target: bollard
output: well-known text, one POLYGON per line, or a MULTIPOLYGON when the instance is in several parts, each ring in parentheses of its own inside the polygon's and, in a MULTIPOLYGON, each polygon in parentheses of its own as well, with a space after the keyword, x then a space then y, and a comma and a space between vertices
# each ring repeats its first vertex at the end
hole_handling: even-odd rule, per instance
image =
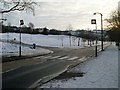
POLYGON ((19 57, 21 57, 21 46, 19 46, 19 57))
POLYGON ((97 44, 95 47, 95 57, 97 57, 97 44))
POLYGON ((36 45, 37 44, 33 43, 33 49, 36 49, 36 45))

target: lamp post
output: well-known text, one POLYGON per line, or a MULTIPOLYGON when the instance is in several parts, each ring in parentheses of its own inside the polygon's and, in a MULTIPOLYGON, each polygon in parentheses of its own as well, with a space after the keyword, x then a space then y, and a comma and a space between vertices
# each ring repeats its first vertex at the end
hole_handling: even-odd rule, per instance
POLYGON ((103 22, 102 17, 103 17, 102 13, 97 12, 95 13, 94 14, 94 15, 99 14, 101 15, 101 51, 104 51, 103 46, 103 22))
POLYGON ((20 29, 19 33, 20 33, 19 38, 20 42, 19 40, 19 55, 21 58, 21 26, 24 25, 24 21, 22 20, 20 20, 20 29))

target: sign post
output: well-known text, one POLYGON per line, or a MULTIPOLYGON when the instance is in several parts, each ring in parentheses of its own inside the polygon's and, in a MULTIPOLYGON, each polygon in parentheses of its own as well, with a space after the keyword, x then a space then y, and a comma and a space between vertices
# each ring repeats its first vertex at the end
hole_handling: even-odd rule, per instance
POLYGON ((97 26, 96 19, 91 19, 91 24, 95 24, 96 32, 96 40, 95 53, 95 57, 97 57, 97 26))
POLYGON ((21 26, 24 25, 24 21, 22 20, 20 20, 20 27, 19 34, 20 32, 19 39, 19 55, 21 58, 21 26))

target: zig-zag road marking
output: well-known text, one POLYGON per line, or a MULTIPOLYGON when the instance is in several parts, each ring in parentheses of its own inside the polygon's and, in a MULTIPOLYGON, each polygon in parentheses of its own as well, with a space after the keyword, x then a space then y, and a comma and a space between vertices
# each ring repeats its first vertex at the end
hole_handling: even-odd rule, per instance
POLYGON ((69 58, 69 56, 65 56, 58 59, 60 59, 60 60, 69 58))
POLYGON ((85 61, 86 59, 86 57, 83 57, 78 60, 80 61, 85 61))
POLYGON ((80 58, 78 57, 74 57, 67 59, 68 60, 74 60, 80 58))
POLYGON ((55 56, 53 57, 49 58, 51 59, 55 59, 60 57, 62 56, 55 56))

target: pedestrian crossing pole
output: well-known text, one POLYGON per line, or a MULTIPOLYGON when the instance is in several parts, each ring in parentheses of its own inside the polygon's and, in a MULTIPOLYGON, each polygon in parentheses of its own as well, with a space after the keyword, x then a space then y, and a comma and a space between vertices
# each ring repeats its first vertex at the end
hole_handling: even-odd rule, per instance
POLYGON ((95 57, 97 57, 97 26, 96 19, 91 19, 91 24, 94 24, 95 25, 96 33, 96 39, 95 52, 95 57))
POLYGON ((24 25, 24 21, 22 20, 20 20, 20 25, 19 34, 20 32, 19 39, 19 57, 21 57, 21 33, 22 25, 24 25))
POLYGON ((95 52, 95 57, 97 57, 97 23, 95 24, 96 26, 96 41, 95 52))

